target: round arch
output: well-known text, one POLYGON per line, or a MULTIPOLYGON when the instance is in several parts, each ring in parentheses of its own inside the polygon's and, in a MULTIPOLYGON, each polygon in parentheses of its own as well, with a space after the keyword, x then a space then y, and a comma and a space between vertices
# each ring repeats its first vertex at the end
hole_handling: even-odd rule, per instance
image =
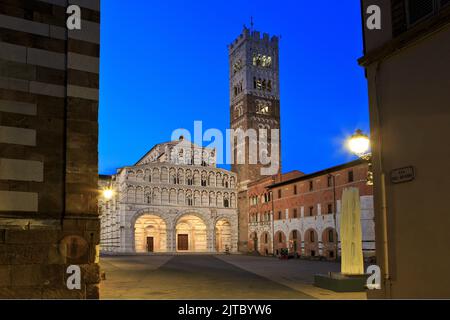
POLYGON ((208 249, 208 239, 207 235, 209 229, 207 224, 201 214, 193 213, 185 213, 177 217, 175 224, 175 230, 176 252, 206 252, 208 249))
POLYGON ((280 230, 276 232, 274 236, 274 243, 275 251, 276 255, 279 255, 281 251, 281 249, 286 248, 287 248, 287 244, 286 237, 285 233, 282 231, 280 230))
POLYGON ((232 247, 232 232, 231 223, 227 220, 229 219, 221 218, 216 222, 215 227, 215 248, 217 252, 227 252, 231 251, 232 247))
POLYGON ((309 229, 304 232, 305 255, 308 256, 319 256, 319 244, 318 246, 319 241, 318 234, 316 230, 312 228, 309 229))
POLYGON ((258 236, 256 232, 257 231, 252 231, 254 232, 250 233, 248 240, 248 245, 247 247, 249 252, 253 252, 258 251, 258 236))
POLYGON ((265 255, 271 255, 273 250, 271 243, 271 238, 269 232, 266 231, 262 233, 260 239, 260 246, 259 250, 260 254, 265 255))
POLYGON ((297 253, 297 255, 301 255, 301 234, 299 230, 295 229, 293 230, 291 230, 289 234, 289 251, 293 253, 297 253))
POLYGON ((156 217, 160 219, 164 222, 166 229, 166 250, 167 252, 168 235, 168 231, 171 227, 171 224, 169 220, 167 220, 166 216, 157 208, 147 208, 139 210, 133 215, 133 216, 130 221, 129 225, 131 229, 131 241, 133 252, 139 252, 137 251, 136 240, 136 222, 143 216, 152 216, 156 217))
POLYGON ((322 233, 323 253, 323 254, 326 258, 331 260, 336 258, 336 245, 338 240, 338 236, 335 229, 331 227, 327 227, 322 233))
POLYGON ((152 252, 167 252, 167 226, 165 221, 161 218, 155 215, 149 214, 143 214, 135 221, 134 226, 134 251, 139 253, 152 252))

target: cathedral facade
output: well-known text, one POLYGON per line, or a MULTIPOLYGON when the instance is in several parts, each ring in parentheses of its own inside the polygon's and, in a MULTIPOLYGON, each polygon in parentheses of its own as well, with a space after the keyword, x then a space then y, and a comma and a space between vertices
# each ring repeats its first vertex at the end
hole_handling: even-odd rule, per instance
POLYGON ((101 176, 99 184, 101 189, 106 196, 98 200, 101 217, 101 249, 103 253, 188 252, 236 252, 238 236, 237 191, 237 174, 216 167, 215 150, 198 146, 180 137, 180 140, 156 145, 141 159, 133 166, 120 168, 114 176, 101 176))

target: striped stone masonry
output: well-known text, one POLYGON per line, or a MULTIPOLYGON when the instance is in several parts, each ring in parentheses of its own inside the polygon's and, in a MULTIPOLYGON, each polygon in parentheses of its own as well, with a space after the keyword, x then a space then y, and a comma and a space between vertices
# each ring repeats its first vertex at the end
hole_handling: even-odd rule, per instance
POLYGON ((100 0, 5 0, 0 2, 0 298, 99 298, 96 272, 98 268, 96 254, 99 242, 99 225, 97 205, 98 155, 97 147, 98 135, 98 122, 100 30, 100 0), (67 290, 65 282, 65 266, 73 263, 85 266, 84 270, 89 270, 89 279, 83 282, 82 290, 75 292, 67 290), (68 30, 66 26, 67 17, 66 10, 71 3, 81 7, 81 30, 68 30), (74 254, 62 249, 62 238, 78 236, 79 254, 74 254), (44 239, 40 237, 46 233, 52 236, 44 239), (24 273, 20 278, 17 269, 24 273))

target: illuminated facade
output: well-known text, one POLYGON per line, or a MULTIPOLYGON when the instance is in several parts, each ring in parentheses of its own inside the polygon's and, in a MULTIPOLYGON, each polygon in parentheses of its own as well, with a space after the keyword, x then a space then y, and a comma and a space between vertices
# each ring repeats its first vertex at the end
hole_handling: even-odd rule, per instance
POLYGON ((99 189, 111 188, 114 192, 111 199, 101 199, 99 205, 101 216, 101 252, 120 253, 173 252, 237 252, 237 205, 236 174, 216 167, 215 154, 214 150, 197 146, 180 137, 180 140, 157 145, 133 166, 121 168, 114 176, 100 176, 99 189))

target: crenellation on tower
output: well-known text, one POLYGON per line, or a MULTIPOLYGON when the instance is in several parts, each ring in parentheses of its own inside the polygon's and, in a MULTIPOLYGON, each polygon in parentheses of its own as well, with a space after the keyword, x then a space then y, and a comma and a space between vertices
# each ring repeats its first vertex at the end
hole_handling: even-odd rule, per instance
POLYGON ((272 46, 273 47, 278 47, 279 37, 274 35, 271 38, 269 33, 263 33, 261 37, 261 32, 254 30, 253 31, 249 29, 244 26, 244 28, 242 32, 232 43, 228 45, 229 53, 232 54, 232 52, 238 48, 241 44, 247 40, 252 39, 254 42, 272 46))

